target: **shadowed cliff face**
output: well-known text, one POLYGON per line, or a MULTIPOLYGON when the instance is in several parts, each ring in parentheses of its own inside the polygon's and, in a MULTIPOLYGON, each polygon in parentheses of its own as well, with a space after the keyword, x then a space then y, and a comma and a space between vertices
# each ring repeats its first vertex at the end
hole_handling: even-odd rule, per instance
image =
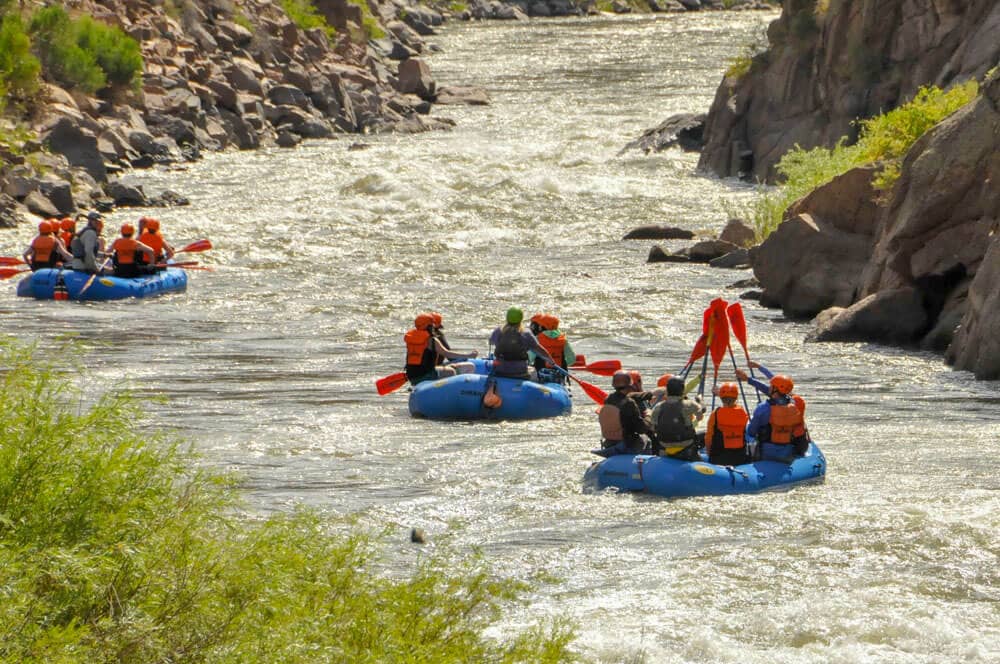
POLYGON ((805 148, 833 145, 842 136, 855 137, 854 121, 888 111, 911 99, 921 85, 935 84, 943 88, 955 82, 981 76, 1000 60, 1000 4, 993 0, 828 0, 784 0, 782 15, 768 29, 768 50, 755 57, 749 71, 741 76, 729 76, 720 84, 705 126, 706 145, 698 166, 726 177, 744 172, 757 180, 773 181, 778 160, 797 143, 805 148))
POLYGON ((1000 208, 1000 90, 999 71, 986 80, 979 97, 929 131, 908 151, 886 207, 860 206, 874 197, 869 186, 872 168, 857 168, 829 182, 792 206, 776 232, 752 252, 755 273, 765 290, 762 301, 795 316, 810 316, 823 311, 813 337, 817 341, 866 340, 946 350, 949 361, 983 379, 1000 378, 1000 208))

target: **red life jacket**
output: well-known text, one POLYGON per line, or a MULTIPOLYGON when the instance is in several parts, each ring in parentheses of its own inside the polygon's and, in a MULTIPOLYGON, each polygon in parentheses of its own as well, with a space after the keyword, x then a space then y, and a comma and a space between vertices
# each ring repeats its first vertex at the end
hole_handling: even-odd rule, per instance
POLYGON ((39 235, 32 241, 31 246, 33 249, 33 258, 32 262, 36 264, 49 264, 54 263, 55 249, 57 242, 51 235, 39 235))
POLYGON ((764 441, 778 444, 788 444, 792 442, 792 436, 804 434, 804 420, 802 414, 794 402, 784 405, 771 404, 769 424, 770 432, 770 441, 764 441))
POLYGON ((564 357, 564 351, 566 344, 566 339, 565 334, 560 332, 558 337, 553 338, 544 332, 537 335, 538 342, 561 367, 566 368, 566 363, 564 357))
POLYGON ((74 237, 74 233, 71 231, 63 231, 59 236, 65 246, 68 250, 73 237, 74 237))
POLYGON ((722 406, 715 411, 714 428, 711 444, 711 449, 741 449, 745 446, 744 437, 745 429, 749 418, 745 410, 737 406, 722 406))
POLYGON ((116 257, 116 263, 119 265, 130 265, 135 263, 137 251, 138 242, 131 238, 126 238, 122 237, 115 240, 111 248, 116 257))

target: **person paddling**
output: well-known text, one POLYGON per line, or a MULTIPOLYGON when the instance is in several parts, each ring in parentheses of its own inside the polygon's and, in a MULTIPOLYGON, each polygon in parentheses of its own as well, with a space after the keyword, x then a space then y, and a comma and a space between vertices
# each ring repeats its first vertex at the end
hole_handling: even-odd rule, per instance
POLYGON ((517 307, 510 307, 506 313, 506 324, 494 329, 489 339, 490 346, 495 348, 493 368, 496 376, 533 380, 537 378, 533 367, 529 368, 529 351, 533 352, 545 361, 555 365, 555 361, 541 345, 533 334, 522 327, 523 311, 517 307))
MULTIPOLYGON (((551 314, 540 313, 534 315, 530 321, 529 328, 538 342, 548 353, 550 357, 558 361, 559 366, 565 370, 575 361, 576 355, 564 332, 559 329, 560 322, 559 318, 551 314)), ((534 366, 536 371, 552 367, 547 361, 535 352, 529 350, 529 360, 534 366)), ((563 382, 566 378, 561 374, 552 377, 558 382, 563 382)))
POLYGON ((444 366, 437 363, 440 357, 448 359, 465 359, 478 357, 478 353, 475 349, 467 353, 459 353, 446 348, 438 337, 434 335, 434 317, 429 313, 420 313, 415 317, 414 328, 405 333, 403 338, 406 345, 406 356, 405 373, 412 386, 425 381, 448 377, 461 373, 473 373, 476 367, 470 362, 458 362, 444 366))
POLYGON ((142 273, 138 258, 140 254, 145 255, 148 260, 152 261, 154 257, 154 249, 134 239, 135 228, 130 223, 126 223, 121 226, 121 237, 115 240, 111 247, 112 262, 114 266, 114 276, 128 278, 138 277, 142 273))
POLYGON ((65 249, 62 243, 54 234, 53 222, 43 221, 38 224, 38 234, 21 256, 33 272, 40 269, 56 267, 59 258, 71 259, 72 257, 65 249))
POLYGON ((743 407, 738 405, 739 389, 736 384, 727 382, 720 386, 717 392, 722 401, 722 405, 711 413, 708 420, 705 436, 706 449, 711 463, 721 465, 740 465, 749 461, 746 449, 745 432, 749 417, 743 407))
POLYGON ((598 411, 598 416, 602 438, 600 450, 592 450, 592 453, 606 457, 622 454, 641 454, 646 447, 640 435, 647 435, 651 440, 655 439, 653 431, 641 414, 638 404, 631 396, 632 388, 632 378, 627 371, 617 371, 612 378, 612 386, 615 391, 605 401, 598 411))
MULTIPOLYGON (((140 229, 139 242, 153 249, 154 255, 151 262, 154 264, 165 262, 173 257, 175 252, 174 248, 168 243, 164 239, 160 232, 160 221, 154 218, 142 217, 140 220, 140 229)), ((152 267, 153 270, 166 268, 158 268, 152 267)))
POLYGON ((803 456, 808 448, 809 437, 804 418, 804 400, 792 394, 794 383, 788 376, 778 375, 771 378, 769 398, 757 406, 747 428, 747 436, 756 439, 760 447, 760 458, 786 462, 790 462, 796 455, 803 456))

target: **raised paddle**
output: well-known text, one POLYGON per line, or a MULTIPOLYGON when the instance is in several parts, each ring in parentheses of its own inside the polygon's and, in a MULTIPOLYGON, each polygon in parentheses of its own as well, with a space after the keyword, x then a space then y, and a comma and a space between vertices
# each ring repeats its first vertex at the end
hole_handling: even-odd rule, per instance
MULTIPOLYGON (((746 324, 741 304, 742 303, 736 302, 727 307, 727 314, 733 334, 738 340, 744 351, 751 377, 755 378, 748 351, 747 334, 746 324)), ((755 389, 757 396, 758 404, 761 400, 759 392, 755 389)))
POLYGON ((104 262, 98 267, 97 271, 93 273, 77 295, 75 299, 82 299, 83 294, 85 293, 96 279, 112 261, 112 256, 108 256, 104 262))
POLYGON ((715 400, 715 395, 720 365, 725 356, 726 350, 729 344, 728 322, 726 312, 727 302, 720 297, 711 302, 711 313, 713 320, 714 328, 712 337, 708 344, 714 370, 713 375, 713 392, 712 407, 714 410, 715 400))
POLYGON ((399 372, 379 379, 375 381, 376 387, 379 395, 386 395, 398 389, 407 383, 408 379, 405 372, 399 372))
POLYGON ((0 257, 0 266, 7 266, 24 265, 25 261, 22 259, 17 257, 0 257))

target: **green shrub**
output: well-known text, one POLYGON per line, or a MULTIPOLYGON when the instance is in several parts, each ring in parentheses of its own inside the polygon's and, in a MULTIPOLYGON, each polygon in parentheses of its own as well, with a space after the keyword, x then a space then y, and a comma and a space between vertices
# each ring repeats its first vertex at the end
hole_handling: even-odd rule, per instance
POLYGON ((881 164, 873 183, 875 189, 885 194, 892 187, 899 175, 902 159, 913 144, 931 128, 976 97, 979 84, 973 80, 945 91, 933 86, 921 88, 911 101, 887 113, 857 122, 861 128, 859 140, 855 145, 846 145, 847 137, 842 137, 833 148, 817 147, 809 151, 797 146, 784 155, 775 168, 785 179, 778 188, 766 189, 744 209, 731 212, 735 216, 750 218, 757 232, 757 240, 761 241, 780 224, 788 207, 797 200, 851 168, 871 164, 881 164))
POLYGON ((30 51, 31 44, 20 15, 16 13, 9 13, 0 18, 0 113, 4 112, 4 107, 8 99, 23 101, 32 97, 37 91, 40 83, 39 74, 41 67, 40 63, 30 51))
POLYGON ((87 16, 73 21, 62 7, 53 5, 39 10, 33 15, 30 26, 35 48, 47 76, 68 88, 78 88, 88 93, 93 93, 109 84, 125 86, 137 83, 143 67, 143 63, 138 43, 117 28, 100 23, 87 16))
POLYGON ((530 629, 502 644, 483 635, 495 627, 502 609, 525 591, 525 583, 495 578, 481 560, 422 559, 402 578, 390 578, 378 567, 379 539, 305 511, 263 519, 241 517, 232 479, 198 468, 188 451, 139 429, 138 404, 124 395, 82 395, 41 358, 50 356, 0 338, 0 662, 390 662, 568 662, 572 629, 560 622, 530 629))
POLYGON ((725 77, 737 80, 741 78, 749 72, 753 62, 752 57, 746 54, 742 54, 732 58, 725 72, 725 77))
POLYGON ((334 28, 329 26, 324 16, 319 13, 311 0, 281 0, 281 5, 291 20, 302 30, 308 30, 314 28, 322 28, 331 39, 335 36, 336 32, 334 28))

